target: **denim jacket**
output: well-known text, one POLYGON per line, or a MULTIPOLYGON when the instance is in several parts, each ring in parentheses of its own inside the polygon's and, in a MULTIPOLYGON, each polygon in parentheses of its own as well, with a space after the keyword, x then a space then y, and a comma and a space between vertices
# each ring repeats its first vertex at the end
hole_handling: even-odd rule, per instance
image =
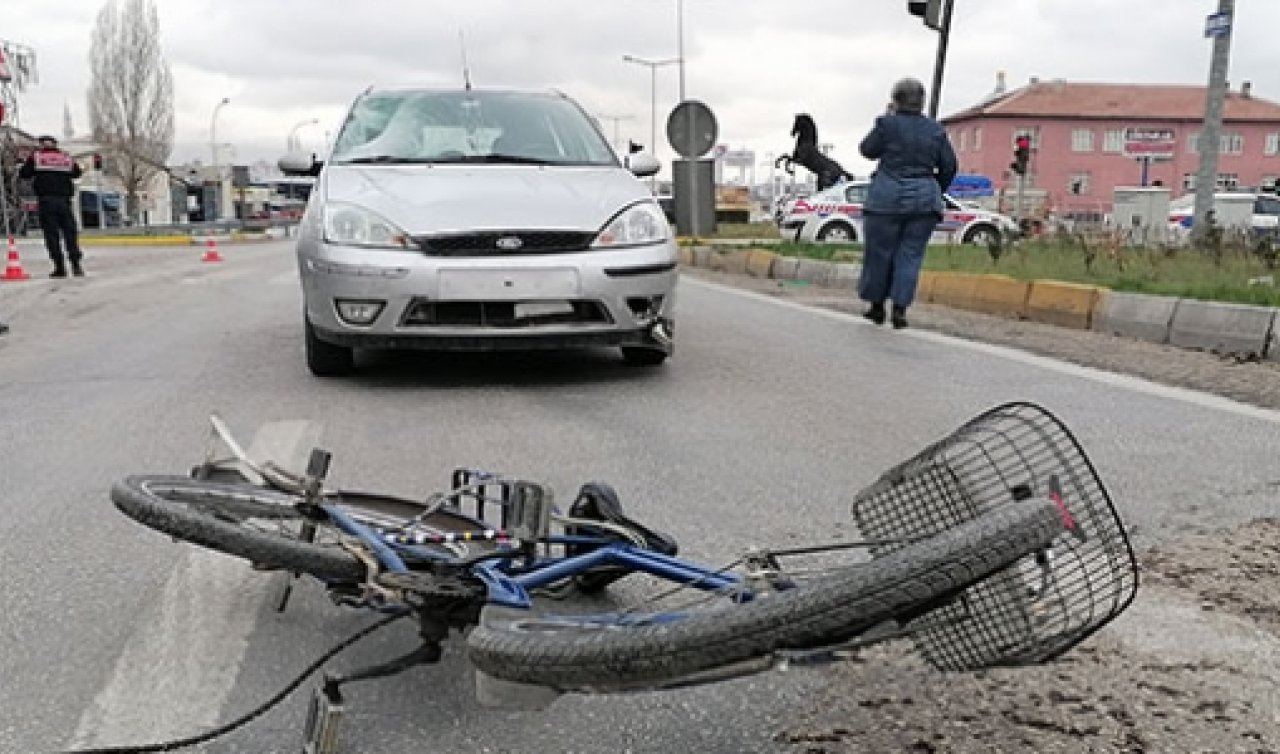
POLYGON ((884 214, 944 214, 942 194, 950 185, 958 169, 956 157, 945 131, 938 122, 921 114, 896 114, 877 117, 873 128, 859 146, 863 157, 880 161, 873 175, 864 208, 864 212, 884 214))

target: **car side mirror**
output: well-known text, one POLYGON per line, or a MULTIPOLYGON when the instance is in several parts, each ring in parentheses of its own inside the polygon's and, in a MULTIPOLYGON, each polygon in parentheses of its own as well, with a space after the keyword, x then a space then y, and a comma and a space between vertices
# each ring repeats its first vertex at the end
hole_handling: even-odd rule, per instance
POLYGON ((279 169, 287 176, 318 176, 323 166, 323 162, 316 160, 314 153, 304 152, 290 152, 279 159, 278 164, 279 169))
POLYGON ((634 175, 643 178, 655 175, 661 170, 661 164, 652 154, 642 152, 635 154, 629 155, 626 160, 627 166, 634 175))

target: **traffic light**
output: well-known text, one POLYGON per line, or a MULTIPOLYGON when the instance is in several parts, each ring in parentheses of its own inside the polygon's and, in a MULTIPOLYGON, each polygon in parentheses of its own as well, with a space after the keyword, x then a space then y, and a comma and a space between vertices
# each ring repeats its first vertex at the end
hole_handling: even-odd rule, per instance
POLYGON ((1014 160, 1011 164, 1011 169, 1019 175, 1025 175, 1030 153, 1030 138, 1025 135, 1020 135, 1015 139, 1014 160))
POLYGON ((94 171, 101 171, 103 166, 103 160, 102 155, 98 153, 94 153, 92 156, 92 162, 94 171))
POLYGON ((911 15, 920 16, 925 26, 936 31, 941 30, 941 20, 943 0, 908 0, 908 11, 911 15))

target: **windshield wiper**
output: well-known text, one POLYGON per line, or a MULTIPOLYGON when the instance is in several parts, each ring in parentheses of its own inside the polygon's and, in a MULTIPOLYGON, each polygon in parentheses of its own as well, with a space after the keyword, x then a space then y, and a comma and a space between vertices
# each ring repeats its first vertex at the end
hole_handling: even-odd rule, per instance
POLYGON ((517 155, 495 154, 473 155, 459 156, 437 159, 432 162, 445 164, 452 163, 496 163, 542 165, 563 164, 556 161, 517 155))
POLYGON ((437 161, 427 158, 400 157, 385 155, 376 155, 378 156, 357 157, 339 161, 335 164, 425 164, 437 161))

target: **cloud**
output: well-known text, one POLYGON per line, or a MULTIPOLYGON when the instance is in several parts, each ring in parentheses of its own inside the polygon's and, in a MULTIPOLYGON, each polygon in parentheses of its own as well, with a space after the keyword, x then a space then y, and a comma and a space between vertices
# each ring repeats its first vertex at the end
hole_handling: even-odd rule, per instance
MULTIPOLYGON (((218 140, 232 142, 239 160, 277 157, 294 125, 318 117, 322 125, 301 127, 298 134, 314 149, 337 128, 351 98, 370 85, 459 86, 463 77, 459 33, 464 34, 469 68, 477 86, 561 89, 601 117, 607 135, 648 143, 652 121, 650 70, 622 61, 624 53, 652 59, 676 56, 676 0, 364 0, 354 4, 305 0, 185 0, 158 3, 164 45, 174 72, 177 131, 176 160, 208 156, 212 109, 223 96, 233 101, 218 114, 218 140)), ((895 0, 683 0, 687 94, 710 105, 717 115, 722 143, 754 149, 763 165, 767 153, 788 150, 791 117, 810 112, 846 168, 866 172, 855 149, 898 77, 911 74, 930 85, 938 37, 895 0)), ((1088 81, 1201 84, 1207 81, 1210 44, 1203 36, 1204 16, 1216 9, 1216 0, 1164 0, 1157 11, 1106 0, 1018 0, 1014 3, 956 2, 941 109, 944 114, 973 105, 992 90, 997 71, 1007 71, 1009 86, 1020 86, 1033 76, 1088 81)), ((61 130, 63 103, 70 103, 78 128, 87 130, 84 106, 89 42, 98 5, 84 0, 5 0, 5 35, 38 49, 41 83, 21 97, 23 125, 33 130, 61 130)), ((1231 81, 1252 80, 1256 96, 1280 100, 1280 70, 1273 65, 1271 30, 1280 27, 1280 4, 1241 3, 1233 43, 1231 81)), ((673 66, 657 70, 659 155, 671 158, 664 134, 665 118, 678 99, 678 70, 673 66)))

